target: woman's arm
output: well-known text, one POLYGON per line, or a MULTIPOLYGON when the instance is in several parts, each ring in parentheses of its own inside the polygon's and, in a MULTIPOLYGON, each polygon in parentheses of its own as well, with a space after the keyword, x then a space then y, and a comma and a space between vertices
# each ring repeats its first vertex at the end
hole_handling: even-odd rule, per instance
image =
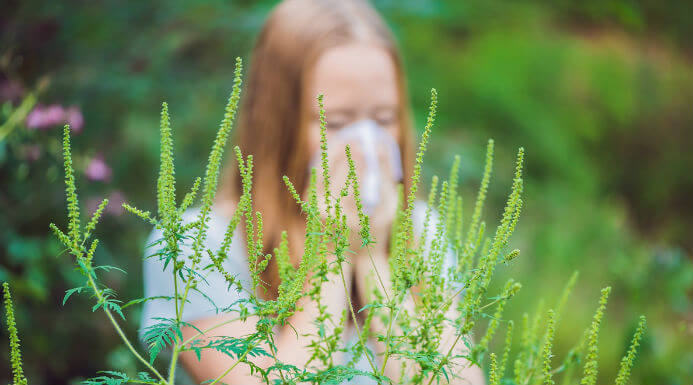
MULTIPOLYGON (((201 353, 199 362, 195 353, 190 351, 181 353, 180 362, 196 383, 218 378, 237 361, 220 352, 205 348, 201 353)), ((258 317, 250 317, 245 322, 237 320, 216 328, 208 333, 207 336, 222 336, 241 337, 255 332, 255 325, 258 317)), ((226 383, 241 383, 250 385, 261 384, 260 380, 251 376, 249 367, 244 364, 240 364, 220 380, 226 383)), ((236 316, 228 314, 224 314, 189 322, 198 329, 204 331, 226 321, 232 320, 236 316)), ((184 341, 194 338, 202 338, 204 343, 208 341, 203 337, 196 337, 198 331, 192 327, 183 327, 182 331, 184 341)), ((270 366, 270 361, 265 357, 249 359, 260 366, 265 367, 270 366)))
MULTIPOLYGON (((299 305, 302 309, 289 318, 289 325, 280 328, 275 337, 276 357, 279 362, 303 368, 313 353, 306 347, 317 334, 317 326, 312 322, 317 318, 318 310, 315 303, 305 297, 300 300, 299 305)), ((215 350, 207 349, 202 351, 199 361, 194 352, 189 351, 181 354, 180 359, 183 366, 197 383, 217 378, 224 374, 222 381, 228 383, 249 384, 263 384, 262 380, 251 375, 249 366, 243 363, 239 364, 226 374, 224 373, 235 364, 237 360, 215 350)), ((209 337, 226 336, 240 338, 255 332, 258 317, 250 317, 245 321, 238 320, 234 321, 235 315, 224 314, 190 322, 197 328, 203 331, 225 322, 232 321, 216 328, 205 335, 209 337)), ((322 303, 337 322, 346 306, 346 297, 341 277, 331 275, 328 282, 324 283, 322 289, 322 303)), ((248 359, 263 369, 275 364, 275 357, 261 356, 248 359)), ((191 327, 182 328, 184 341, 196 336, 199 332, 191 327)), ((352 271, 350 265, 344 264, 347 287, 351 286, 352 271)), ((328 322, 326 333, 330 333, 330 326, 328 322)), ((270 353, 267 346, 261 347, 270 353)))
MULTIPOLYGON (((355 271, 357 294, 363 299, 362 303, 368 303, 372 301, 372 292, 367 291, 375 288, 381 292, 382 297, 386 298, 382 286, 391 296, 390 270, 386 255, 383 251, 373 250, 370 256, 366 253, 355 258, 355 271), (374 264, 380 278, 374 272, 374 264)), ((450 384, 457 385, 484 385, 485 381, 482 369, 464 359, 459 359, 456 364, 460 371, 456 373, 457 377, 451 379, 450 384)), ((455 328, 446 322, 441 339, 442 343, 439 350, 440 354, 447 354, 454 343, 452 355, 464 355, 468 353, 466 345, 461 339, 455 343, 456 338, 455 328)), ((396 358, 389 358, 384 372, 390 379, 397 380, 400 376, 401 361, 396 358)), ((373 317, 370 327, 375 334, 386 335, 389 325, 384 325, 378 317, 373 317)), ((410 314, 414 314, 414 304, 410 294, 402 305, 410 314)), ((459 316, 453 303, 446 315, 446 319, 454 319, 459 316)), ((386 350, 385 344, 376 341, 376 349, 378 354, 384 354, 386 350)))
MULTIPOLYGON (((460 385, 483 385, 486 383, 482 369, 478 366, 465 359, 460 359, 456 364, 460 370, 456 373, 457 377, 452 379, 451 384, 460 385)), ((441 339, 442 343, 441 348, 441 354, 447 354, 451 347, 453 348, 451 356, 469 355, 469 349, 462 339, 458 340, 455 328, 446 322, 441 339)), ((458 319, 460 315, 456 308, 455 300, 446 314, 446 318, 451 319, 458 319)), ((468 335, 461 338, 472 338, 468 335)))

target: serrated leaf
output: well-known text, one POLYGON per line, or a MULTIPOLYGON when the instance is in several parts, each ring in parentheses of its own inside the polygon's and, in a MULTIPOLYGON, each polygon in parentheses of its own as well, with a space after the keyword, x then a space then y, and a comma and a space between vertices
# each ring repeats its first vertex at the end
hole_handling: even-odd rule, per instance
POLYGON ((101 265, 99 266, 92 267, 95 271, 101 269, 107 271, 114 270, 124 273, 122 274, 126 274, 128 273, 124 270, 120 268, 114 266, 106 265, 101 265))
POLYGON ((110 376, 102 376, 91 378, 83 382, 83 384, 88 385, 120 385, 128 383, 130 379, 125 373, 114 371, 99 371, 99 373, 104 373, 110 376))
POLYGON ((147 345, 149 350, 150 360, 152 364, 162 350, 168 346, 173 344, 182 339, 182 332, 177 321, 174 319, 160 318, 154 318, 162 322, 150 326, 145 329, 143 338, 147 345))
POLYGON ((217 315, 220 311, 220 309, 213 300, 213 299, 208 296, 207 294, 200 290, 196 287, 193 287, 193 290, 197 292, 203 296, 214 308, 217 315))
POLYGON ((152 297, 144 297, 132 300, 121 306, 121 309, 124 309, 130 306, 146 302, 152 300, 160 299, 171 300, 174 298, 170 296, 154 296, 152 297))
POLYGON ((262 348, 257 346, 257 337, 254 335, 249 338, 238 338, 227 336, 214 337, 208 340, 205 345, 195 345, 202 340, 193 341, 190 346, 187 347, 183 350, 194 350, 198 355, 198 350, 209 349, 217 351, 232 358, 237 359, 241 356, 247 353, 247 356, 252 357, 262 356, 271 357, 271 354, 262 348))
POLYGON ((125 320, 124 314, 122 312, 121 306, 116 303, 113 301, 106 301, 104 304, 106 307, 120 315, 123 320, 125 320))
POLYGON ((72 294, 77 293, 81 293, 84 288, 85 290, 85 287, 76 287, 78 288, 74 288, 67 290, 66 289, 66 293, 63 299, 62 304, 64 306, 66 302, 72 294))
POLYGON ((154 383, 156 383, 156 380, 155 380, 150 376, 148 372, 139 372, 138 375, 138 379, 143 380, 141 381, 146 381, 154 383))
POLYGON ((122 302, 114 299, 105 298, 105 297, 91 308, 93 312, 94 312, 100 308, 102 308, 115 312, 120 315, 123 320, 126 320, 122 312, 121 306, 116 302, 122 302))
POLYGON ((364 306, 360 309, 358 310, 358 314, 359 313, 365 310, 373 308, 374 309, 385 307, 387 307, 387 305, 382 303, 377 302, 373 302, 364 306))

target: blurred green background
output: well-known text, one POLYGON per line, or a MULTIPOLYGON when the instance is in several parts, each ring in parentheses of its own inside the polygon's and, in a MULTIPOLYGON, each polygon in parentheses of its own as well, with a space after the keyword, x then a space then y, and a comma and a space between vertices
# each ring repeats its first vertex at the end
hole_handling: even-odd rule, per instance
MULTIPOLYGON (((374 3, 391 25, 402 47, 416 120, 421 128, 431 86, 439 89, 439 119, 425 170, 428 179, 434 174, 445 175, 455 153, 462 157, 462 183, 467 203, 473 200, 480 176, 486 139, 495 138, 497 161, 486 218, 496 222, 511 181, 512 161, 518 146, 527 148, 526 205, 513 246, 522 249, 522 257, 499 273, 498 282, 512 275, 525 285, 508 309, 507 317, 517 319, 535 307, 539 297, 553 303, 573 271, 580 270, 580 279, 557 332, 557 354, 561 359, 589 323, 602 286, 614 286, 601 335, 600 383, 612 382, 640 313, 647 315, 649 327, 633 375, 633 384, 692 384, 693 378, 693 11, 692 1, 560 0, 446 0, 442 1, 380 0, 374 3)), ((124 200, 145 209, 153 209, 158 157, 158 115, 161 101, 169 102, 175 131, 177 176, 183 189, 201 172, 231 84, 234 56, 248 58, 255 36, 275 1, 62 1, 4 0, 0 20, 0 281, 10 280, 14 290, 26 369, 33 384, 74 383, 107 368, 135 371, 136 366, 101 314, 91 314, 89 298, 74 296, 64 307, 60 306, 65 289, 80 285, 80 278, 47 229, 52 220, 64 226, 65 211, 59 137, 62 123, 69 120, 75 129, 73 143, 82 205, 92 211, 101 197, 111 197, 111 206, 97 234, 102 244, 96 256, 100 263, 123 267, 129 273, 108 272, 107 281, 124 299, 141 297, 141 251, 148 227, 117 208, 124 200)), ((0 343, 0 382, 9 382, 8 344, 0 343)), ((127 331, 134 339, 139 313, 129 307, 127 331)))

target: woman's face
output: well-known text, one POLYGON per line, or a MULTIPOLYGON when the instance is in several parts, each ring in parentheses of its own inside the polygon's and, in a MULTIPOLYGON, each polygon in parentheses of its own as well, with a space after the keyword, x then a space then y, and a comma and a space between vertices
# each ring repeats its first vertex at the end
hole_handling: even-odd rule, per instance
MULTIPOLYGON (((309 77, 303 102, 312 106, 307 129, 313 163, 320 159, 315 157, 320 149, 320 122, 316 96, 323 93, 327 122, 328 157, 331 181, 331 193, 335 196, 346 181, 348 170, 344 149, 347 144, 352 146, 352 154, 361 191, 361 197, 365 212, 371 216, 371 227, 377 239, 386 239, 385 232, 389 230, 396 208, 397 185, 401 177, 401 164, 398 152, 401 132, 400 124, 398 120, 400 108, 399 87, 396 68, 391 56, 386 50, 372 44, 355 43, 330 48, 319 57, 309 77), (360 120, 363 124, 340 135, 340 129, 360 120)), ((349 226, 354 230, 359 224, 355 202, 348 198, 342 201, 349 226)), ((317 186, 320 196, 323 184, 319 179, 317 186)), ((352 236, 358 236, 358 231, 354 231, 352 236)))
POLYGON ((366 43, 353 43, 329 48, 317 60, 308 78, 302 102, 311 106, 311 113, 308 124, 309 144, 312 153, 319 151, 320 135, 319 111, 316 98, 318 94, 323 94, 326 113, 328 142, 336 131, 352 123, 367 119, 373 120, 390 134, 397 143, 400 139, 399 116, 399 88, 396 68, 391 56, 386 50, 375 45, 366 43))

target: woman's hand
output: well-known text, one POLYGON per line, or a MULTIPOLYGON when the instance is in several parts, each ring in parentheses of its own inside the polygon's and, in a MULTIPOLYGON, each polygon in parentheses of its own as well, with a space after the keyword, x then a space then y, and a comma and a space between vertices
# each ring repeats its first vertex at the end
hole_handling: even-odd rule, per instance
MULTIPOLYGON (((333 145, 331 141, 328 149, 327 176, 329 179, 329 190, 330 198, 327 203, 325 199, 326 191, 324 170, 321 165, 321 159, 314 159, 314 166, 317 174, 316 183, 317 202, 321 217, 325 219, 330 215, 334 215, 334 207, 339 198, 344 213, 347 217, 347 224, 350 229, 357 229, 359 222, 351 187, 347 185, 349 170, 348 162, 344 150, 346 143, 340 141, 333 145), (341 191, 347 188, 348 196, 341 198, 341 191), (328 202, 329 204, 329 213, 328 210, 328 202)), ((308 199, 308 190, 304 194, 304 199, 308 199)))
MULTIPOLYGON (((344 272, 347 282, 347 287, 351 288, 351 279, 356 280, 356 292, 349 294, 353 302, 364 304, 372 301, 373 289, 378 290, 384 299, 391 295, 390 280, 390 272, 388 260, 390 235, 397 208, 398 199, 397 186, 400 181, 395 179, 394 171, 385 151, 379 151, 378 156, 380 171, 378 204, 366 213, 369 217, 371 239, 376 241, 364 247, 361 237, 361 226, 352 187, 349 187, 348 196, 340 198, 350 232, 350 247, 355 253, 347 263, 343 264, 343 268, 353 267, 353 275, 349 270, 344 272)), ((333 200, 330 204, 334 205, 334 200, 340 197, 340 192, 346 184, 349 172, 349 166, 344 150, 345 143, 331 144, 328 159, 330 182, 330 193, 333 200)), ((352 146, 351 151, 359 186, 364 177, 365 158, 359 146, 352 146)), ((323 173, 319 171, 317 181, 318 203, 324 219, 326 216, 325 190, 323 173)), ((370 326, 375 334, 387 334, 387 327, 376 317, 370 326)), ((385 374, 392 378, 399 375, 399 364, 393 360, 388 363, 385 374)), ((385 350, 384 344, 376 342, 376 349, 379 354, 383 354, 385 350)), ((340 285, 342 278, 337 278, 340 285)))
MULTIPOLYGON (((375 242, 373 249, 381 253, 387 253, 392 227, 396 214, 399 197, 398 194, 398 185, 401 181, 396 179, 394 170, 387 153, 384 148, 380 148, 378 154, 379 180, 378 193, 379 199, 376 205, 370 208, 366 207, 366 213, 369 217, 372 238, 375 242)), ((365 172, 364 157, 359 147, 355 147, 352 151, 357 176, 360 186, 363 186, 365 172)))
MULTIPOLYGON (((308 297, 304 297, 299 300, 296 313, 289 318, 289 325, 282 328, 277 339, 279 361, 300 367, 307 363, 312 354, 308 347, 312 340, 319 339, 319 326, 314 321, 319 318, 319 306, 308 297)), ((332 334, 343 312, 348 306, 346 290, 339 273, 329 272, 327 281, 322 283, 320 305, 324 306, 324 311, 330 314, 331 318, 325 321, 323 332, 327 335, 332 334)), ((347 289, 351 287, 352 270, 350 264, 341 264, 347 289)), ((334 362, 340 362, 338 357, 334 362)))
MULTIPOLYGON (((375 241, 370 248, 383 252, 387 252, 392 226, 396 213, 398 201, 398 185, 400 181, 395 178, 391 163, 387 158, 387 154, 384 149, 378 153, 379 180, 378 187, 378 200, 376 205, 369 207, 362 196, 362 208, 369 219, 371 239, 375 241)), ((351 249, 359 256, 366 254, 366 250, 360 250, 363 243, 361 236, 361 224, 352 186, 347 186, 349 167, 345 151, 345 146, 350 143, 340 141, 336 141, 329 146, 328 161, 331 199, 330 204, 333 210, 335 201, 339 198, 350 231, 349 238, 351 249), (339 196, 346 185, 348 195, 344 197, 339 196)), ((363 190, 366 166, 361 147, 352 145, 351 152, 359 185, 363 190)), ((325 201, 325 186, 322 171, 318 169, 317 186, 318 205, 323 218, 327 218, 327 205, 325 201)))

